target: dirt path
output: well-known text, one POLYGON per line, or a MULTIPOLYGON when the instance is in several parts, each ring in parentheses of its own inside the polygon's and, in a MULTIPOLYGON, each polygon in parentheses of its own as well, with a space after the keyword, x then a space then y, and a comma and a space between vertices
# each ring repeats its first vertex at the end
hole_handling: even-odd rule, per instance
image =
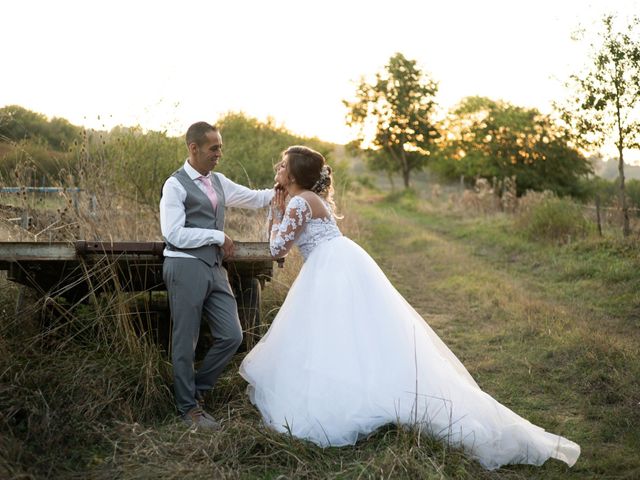
POLYGON ((471 254, 468 247, 397 213, 391 208, 385 209, 366 207, 360 210, 361 240, 398 289, 435 329, 453 345, 482 335, 494 337, 506 326, 528 329, 533 314, 555 321, 549 327, 561 328, 571 318, 572 323, 580 320, 572 315, 570 306, 560 304, 533 290, 527 278, 519 278, 484 259, 471 254))

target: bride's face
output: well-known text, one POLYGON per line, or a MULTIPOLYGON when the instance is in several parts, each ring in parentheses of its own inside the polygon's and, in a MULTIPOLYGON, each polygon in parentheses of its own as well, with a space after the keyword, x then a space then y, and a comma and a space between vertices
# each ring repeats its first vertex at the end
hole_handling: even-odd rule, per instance
POLYGON ((290 183, 287 168, 287 157, 285 156, 276 166, 276 174, 274 178, 275 182, 279 184, 280 186, 285 187, 290 183))

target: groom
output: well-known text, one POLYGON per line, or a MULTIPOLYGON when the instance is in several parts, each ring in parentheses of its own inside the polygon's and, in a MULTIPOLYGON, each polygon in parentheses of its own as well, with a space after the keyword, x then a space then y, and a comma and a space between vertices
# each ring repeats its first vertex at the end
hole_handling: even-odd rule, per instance
POLYGON ((224 221, 225 207, 260 208, 268 205, 274 194, 273 189, 252 190, 231 181, 221 174, 212 172, 222 156, 222 137, 217 128, 205 122, 197 122, 189 127, 185 136, 189 156, 182 167, 172 174, 164 183, 160 205, 161 230, 166 246, 164 253, 163 278, 167 288, 173 323, 172 340, 172 358, 176 404, 183 421, 188 425, 208 429, 216 429, 219 425, 203 408, 204 394, 211 389, 242 341, 242 331, 238 316, 237 305, 222 260, 233 255, 234 247, 233 240, 224 233, 224 221), (198 370, 194 372, 194 356, 203 314, 215 340, 198 370))

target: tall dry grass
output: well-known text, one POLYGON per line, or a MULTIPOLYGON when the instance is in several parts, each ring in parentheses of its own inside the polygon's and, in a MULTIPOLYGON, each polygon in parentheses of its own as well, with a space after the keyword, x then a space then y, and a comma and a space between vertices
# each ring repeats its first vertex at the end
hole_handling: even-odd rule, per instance
MULTIPOLYGON (((237 355, 206 404, 208 408, 222 423, 222 430, 214 436, 186 430, 176 416, 171 388, 171 367, 166 353, 147 326, 154 324, 154 303, 165 299, 151 292, 128 293, 120 290, 115 263, 106 260, 83 266, 83 280, 93 287, 83 297, 65 301, 54 292, 39 292, 25 299, 17 312, 6 307, 0 325, 0 433, 0 477, 139 478, 143 477, 190 478, 214 477, 237 478, 274 476, 284 472, 292 478, 358 477, 363 472, 382 471, 415 478, 444 478, 475 468, 461 453, 422 437, 415 432, 391 427, 380 431, 354 449, 328 451, 267 430, 244 393, 245 384, 236 372, 243 354, 237 355)), ((81 186, 79 195, 67 191, 54 199, 40 200, 23 195, 19 197, 15 208, 26 208, 33 220, 23 237, 33 240, 72 241, 79 239, 109 241, 160 240, 158 210, 119 192, 108 177, 108 172, 94 171, 91 175, 77 174, 61 181, 60 186, 81 186)), ((262 295, 262 334, 276 314, 303 263, 299 253, 289 253, 282 269, 275 268, 273 277, 262 295)), ((257 241, 266 240, 266 212, 229 209, 226 230, 236 240, 257 241)), ((339 222, 344 233, 357 240, 363 227, 350 213, 350 197, 338 191, 340 210, 346 217, 339 222)), ((2 286, 18 293, 19 289, 1 278, 2 286)), ((479 469, 475 478, 488 478, 479 469)), ((14 305, 10 298, 2 305, 14 305)))
MULTIPOLYGON (((68 283, 51 292, 30 292, 7 281, 6 276, 0 277, 2 315, 0 323, 0 478, 64 477, 86 471, 96 451, 104 451, 122 426, 168 422, 176 428, 173 403, 171 367, 164 347, 150 328, 157 325, 157 303, 166 304, 166 297, 161 293, 123 291, 118 276, 117 259, 104 258, 96 262, 83 262, 81 276, 75 281, 89 284, 89 292, 76 298, 64 297, 74 285, 68 283)), ((45 197, 22 192, 3 195, 3 220, 0 226, 3 240, 30 241, 157 241, 161 239, 157 209, 124 195, 112 184, 107 170, 95 170, 90 173, 78 172, 60 179, 59 187, 78 186, 81 192, 65 191, 54 197, 45 197), (8 215, 29 217, 29 225, 14 221, 8 215)), ((230 211, 227 222, 229 232, 236 240, 253 241, 265 240, 266 212, 230 211)), ((287 268, 276 270, 263 319, 275 313, 300 264, 293 254, 286 262, 287 268)), ((17 184, 30 174, 27 168, 16 173, 17 184)))
MULTIPOLYGON (((519 232, 528 237, 546 242, 567 243, 579 238, 592 237, 600 230, 599 238, 622 240, 622 213, 615 199, 612 204, 596 206, 595 202, 581 201, 568 197, 559 197, 550 191, 537 191, 529 190, 517 197, 515 178, 505 178, 501 183, 499 189, 481 177, 471 190, 460 185, 451 185, 443 186, 437 183, 429 183, 421 189, 415 190, 409 195, 416 198, 412 205, 407 205, 407 193, 392 193, 387 200, 394 201, 400 200, 404 204, 424 213, 446 212, 468 218, 503 217, 513 224, 515 232, 519 232), (598 216, 600 227, 598 230, 598 216)), ((634 241, 640 238, 640 215, 632 215, 630 219, 631 233, 630 240, 634 241)))

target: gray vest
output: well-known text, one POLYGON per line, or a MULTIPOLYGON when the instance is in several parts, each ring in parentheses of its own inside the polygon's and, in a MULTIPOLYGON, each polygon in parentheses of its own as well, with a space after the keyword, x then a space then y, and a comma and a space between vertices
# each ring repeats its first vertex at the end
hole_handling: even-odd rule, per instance
MULTIPOLYGON (((224 231, 225 199, 221 183, 216 175, 211 175, 212 184, 217 196, 217 204, 215 212, 208 197, 195 183, 186 172, 183 167, 172 174, 186 190, 186 197, 184 202, 185 210, 185 228, 203 228, 224 231)), ((222 249, 216 245, 205 246, 187 249, 178 248, 170 244, 165 238, 166 247, 170 250, 183 252, 194 256, 211 266, 216 264, 221 265, 223 254, 222 249)))

